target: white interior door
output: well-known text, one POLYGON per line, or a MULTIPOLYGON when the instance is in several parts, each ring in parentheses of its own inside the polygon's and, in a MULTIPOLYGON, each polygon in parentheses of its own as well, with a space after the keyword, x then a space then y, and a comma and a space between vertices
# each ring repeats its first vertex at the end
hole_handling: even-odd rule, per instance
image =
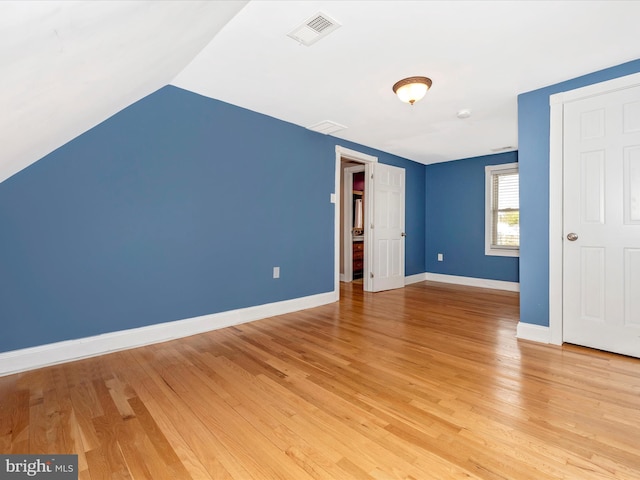
POLYGON ((379 291, 400 288, 404 287, 405 277, 404 267, 405 261, 405 169, 378 163, 372 166, 374 188, 369 196, 372 201, 372 221, 369 232, 370 242, 365 242, 365 255, 370 255, 369 270, 369 277, 365 283, 365 291, 379 291))
POLYGON ((563 341, 633 356, 640 357, 640 85, 564 103, 564 136, 563 289, 563 341))

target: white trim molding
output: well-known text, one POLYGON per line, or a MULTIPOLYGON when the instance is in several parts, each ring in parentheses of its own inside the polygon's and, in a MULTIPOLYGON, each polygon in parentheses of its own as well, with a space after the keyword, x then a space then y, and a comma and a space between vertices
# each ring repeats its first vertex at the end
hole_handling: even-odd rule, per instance
POLYGON ((0 377, 29 370, 138 347, 168 341, 214 330, 336 302, 338 298, 334 292, 320 294, 246 308, 212 314, 176 321, 163 323, 127 330, 108 333, 100 335, 0 353, 0 377))
POLYGON ((427 272, 425 280, 469 286, 517 292, 521 291, 519 282, 502 281, 498 280, 486 279, 471 277, 467 277, 427 272))
MULTIPOLYGON (((340 223, 342 215, 340 206, 342 194, 340 186, 340 180, 342 173, 342 159, 350 160, 364 164, 365 170, 365 190, 369 195, 373 195, 373 186, 370 179, 371 165, 378 162, 378 158, 373 156, 337 145, 335 145, 335 183, 336 201, 334 211, 334 292, 339 300, 340 284, 340 257, 342 241, 340 233, 340 223)), ((365 259, 364 272, 363 270, 365 290, 371 289, 368 286, 370 264, 365 259)), ((371 217, 371 202, 365 202, 365 221, 371 217)), ((365 228, 364 238, 365 258, 367 253, 369 238, 369 231, 365 228)))
POLYGON ((378 158, 374 156, 343 147, 337 144, 335 148, 338 160, 342 158, 362 163, 374 163, 378 162, 378 158))
POLYGON ((427 280, 427 274, 426 272, 424 273, 416 274, 408 276, 405 276, 405 285, 409 285, 415 283, 421 282, 427 280))
POLYGON ((516 337, 519 339, 528 340, 541 343, 551 343, 551 332, 549 327, 519 322, 517 328, 516 337))

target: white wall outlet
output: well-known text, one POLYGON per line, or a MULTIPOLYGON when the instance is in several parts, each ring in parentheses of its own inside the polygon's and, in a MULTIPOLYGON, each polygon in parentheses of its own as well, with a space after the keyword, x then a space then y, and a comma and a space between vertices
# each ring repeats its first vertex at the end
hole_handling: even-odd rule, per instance
POLYGON ((443 255, 442 253, 438 253, 437 256, 437 260, 440 262, 444 261, 443 260, 443 255))
POLYGON ((274 268, 273 266, 273 278, 275 279, 280 278, 280 268, 279 266, 275 266, 274 268))

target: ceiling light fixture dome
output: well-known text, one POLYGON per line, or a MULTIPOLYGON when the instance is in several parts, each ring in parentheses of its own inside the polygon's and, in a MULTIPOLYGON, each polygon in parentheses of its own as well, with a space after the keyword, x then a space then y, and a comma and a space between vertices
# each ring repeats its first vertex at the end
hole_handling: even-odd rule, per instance
POLYGON ((392 88, 401 101, 408 103, 413 104, 423 98, 432 85, 432 80, 429 78, 421 76, 413 76, 401 80, 395 83, 392 88))

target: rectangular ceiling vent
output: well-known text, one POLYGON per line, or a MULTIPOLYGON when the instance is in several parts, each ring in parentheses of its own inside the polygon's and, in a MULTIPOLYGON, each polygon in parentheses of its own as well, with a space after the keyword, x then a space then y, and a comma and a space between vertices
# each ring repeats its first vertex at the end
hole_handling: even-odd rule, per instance
POLYGON ((326 135, 331 134, 336 132, 348 128, 345 126, 329 120, 327 120, 320 122, 306 128, 326 135))
POLYGON ((288 36, 300 43, 306 46, 309 46, 331 33, 341 26, 340 24, 330 17, 322 12, 319 12, 312 16, 303 23, 291 31, 288 36))

